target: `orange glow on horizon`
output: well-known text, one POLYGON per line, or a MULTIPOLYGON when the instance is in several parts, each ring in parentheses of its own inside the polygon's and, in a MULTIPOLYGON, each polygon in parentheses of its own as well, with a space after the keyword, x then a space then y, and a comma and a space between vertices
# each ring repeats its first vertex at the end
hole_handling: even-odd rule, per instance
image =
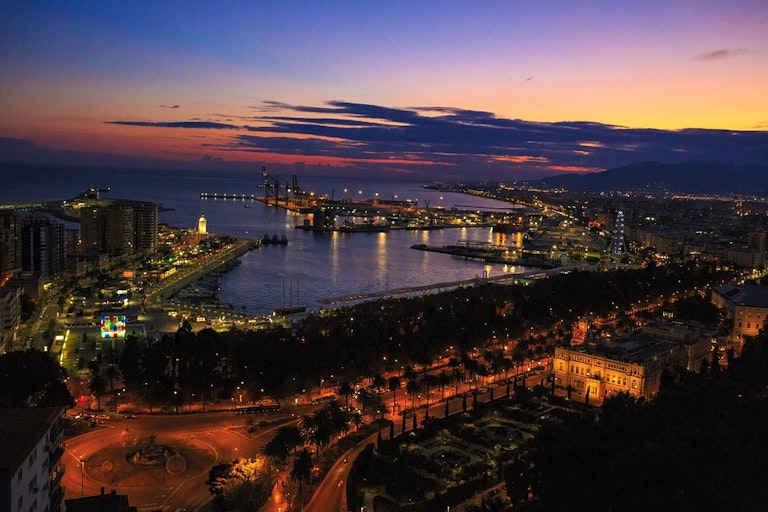
POLYGON ((554 166, 549 166, 548 169, 555 171, 561 171, 579 173, 594 172, 598 172, 603 170, 601 169, 588 167, 570 166, 566 166, 556 165, 554 166))
POLYGON ((526 155, 519 155, 517 156, 495 156, 491 157, 491 161, 503 162, 507 162, 519 164, 526 163, 544 163, 549 162, 549 159, 545 157, 526 155))

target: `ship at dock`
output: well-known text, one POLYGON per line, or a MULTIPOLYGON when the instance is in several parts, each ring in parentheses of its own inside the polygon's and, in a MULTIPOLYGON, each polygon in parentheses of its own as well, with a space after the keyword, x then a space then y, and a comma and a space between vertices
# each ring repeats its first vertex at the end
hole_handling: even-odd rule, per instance
POLYGON ((342 224, 338 226, 337 230, 344 233, 351 232, 388 232, 390 228, 389 224, 382 222, 375 222, 371 219, 367 219, 362 223, 355 223, 350 221, 346 221, 342 224))

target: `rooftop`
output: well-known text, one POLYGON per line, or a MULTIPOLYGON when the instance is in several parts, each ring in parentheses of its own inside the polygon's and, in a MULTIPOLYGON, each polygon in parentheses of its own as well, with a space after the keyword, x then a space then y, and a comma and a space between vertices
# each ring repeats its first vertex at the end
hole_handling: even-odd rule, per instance
POLYGON ((0 468, 12 472, 19 468, 33 449, 44 436, 63 411, 63 407, 11 407, 2 409, 0 416, 0 438, 6 441, 0 444, 0 468))
POLYGON ((727 284, 714 289, 715 292, 723 296, 735 305, 768 308, 768 286, 756 285, 745 285, 727 284))

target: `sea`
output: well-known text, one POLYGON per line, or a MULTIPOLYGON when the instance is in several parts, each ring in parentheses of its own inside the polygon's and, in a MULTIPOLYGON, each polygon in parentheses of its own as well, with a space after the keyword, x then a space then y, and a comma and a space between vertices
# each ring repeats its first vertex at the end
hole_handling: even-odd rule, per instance
MULTIPOLYGON (((201 214, 205 216, 209 233, 239 237, 286 236, 288 245, 265 245, 240 257, 240 264, 221 277, 218 302, 232 305, 234 310, 253 315, 266 315, 281 307, 305 307, 310 311, 325 307, 329 299, 387 292, 394 290, 524 272, 530 268, 463 259, 450 255, 412 249, 413 244, 450 245, 462 240, 504 243, 489 227, 453 228, 423 231, 397 230, 381 233, 319 233, 295 228, 303 223, 305 216, 249 199, 251 195, 264 196, 262 173, 242 171, 204 171, 154 169, 78 168, 45 166, 23 167, 3 166, 0 188, 0 204, 23 203, 73 198, 92 186, 110 191, 102 194, 106 198, 140 200, 161 203, 160 222, 175 227, 196 227, 201 214), (247 199, 203 199, 201 193, 238 195, 247 199)), ((417 201, 418 205, 470 211, 512 212, 514 204, 472 195, 446 192, 424 188, 428 183, 404 180, 297 175, 298 185, 305 191, 340 199, 392 199, 417 201)))

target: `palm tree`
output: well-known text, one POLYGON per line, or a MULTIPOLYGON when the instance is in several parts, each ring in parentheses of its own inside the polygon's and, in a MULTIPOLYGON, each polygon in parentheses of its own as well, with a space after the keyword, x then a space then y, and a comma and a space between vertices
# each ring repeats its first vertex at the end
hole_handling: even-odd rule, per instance
POLYGON ((316 426, 312 415, 306 414, 300 418, 299 425, 300 430, 304 438, 306 443, 312 442, 312 434, 316 426))
POLYGON ((109 383, 110 393, 114 393, 114 381, 121 376, 118 368, 114 365, 109 365, 105 371, 105 376, 109 383))
POLYGON ((422 379, 422 384, 425 388, 426 392, 426 406, 427 410, 426 415, 429 416, 429 399, 430 391, 437 385, 439 378, 435 375, 426 373, 422 379))
POLYGON ((284 462, 288 454, 288 449, 287 445, 283 443, 279 435, 268 442, 262 447, 261 453, 272 461, 273 465, 284 462))
POLYGON ((456 370, 455 368, 453 373, 452 378, 455 384, 455 391, 454 395, 458 395, 459 393, 459 385, 464 382, 465 375, 462 371, 457 368, 456 370))
POLYGON ((372 382, 372 386, 376 389, 378 394, 382 393, 381 392, 381 389, 387 386, 387 382, 388 382, 386 378, 379 374, 375 376, 374 375, 372 382))
POLYGON ((415 402, 416 394, 420 391, 421 387, 420 383, 416 379, 410 380, 406 383, 406 392, 411 395, 412 409, 416 408, 415 407, 415 402))
POLYGON ((296 449, 304 444, 305 440, 298 425, 284 425, 279 428, 276 437, 278 439, 285 444, 288 449, 296 449))
POLYGON ((357 431, 361 426, 365 425, 362 414, 358 411, 356 411, 351 414, 351 421, 357 431))
POLYGON ((340 385, 338 391, 338 395, 345 397, 345 407, 347 411, 349 410, 348 401, 350 395, 354 394, 354 390, 350 384, 346 381, 343 381, 340 385))
POLYGON ((303 510, 303 484, 310 481, 313 461, 311 453, 306 449, 302 449, 294 460, 293 468, 290 473, 291 480, 297 482, 299 486, 299 490, 300 510, 303 510))
POLYGON ((406 380, 413 380, 417 378, 418 376, 417 372, 414 369, 411 365, 405 367, 402 377, 406 380))
POLYGON ((98 374, 93 375, 90 381, 89 386, 89 390, 96 396, 97 400, 97 408, 99 411, 101 410, 100 399, 102 395, 106 392, 106 386, 107 388, 106 379, 102 375, 97 373, 98 374))
POLYGON ((445 387, 449 385, 451 380, 449 375, 444 369, 437 376, 437 385, 439 385, 441 389, 441 400, 445 400, 445 387))
POLYGON ((388 389, 393 392, 393 405, 392 410, 395 411, 397 405, 396 398, 396 392, 401 386, 401 379, 397 376, 393 376, 388 379, 388 389))

